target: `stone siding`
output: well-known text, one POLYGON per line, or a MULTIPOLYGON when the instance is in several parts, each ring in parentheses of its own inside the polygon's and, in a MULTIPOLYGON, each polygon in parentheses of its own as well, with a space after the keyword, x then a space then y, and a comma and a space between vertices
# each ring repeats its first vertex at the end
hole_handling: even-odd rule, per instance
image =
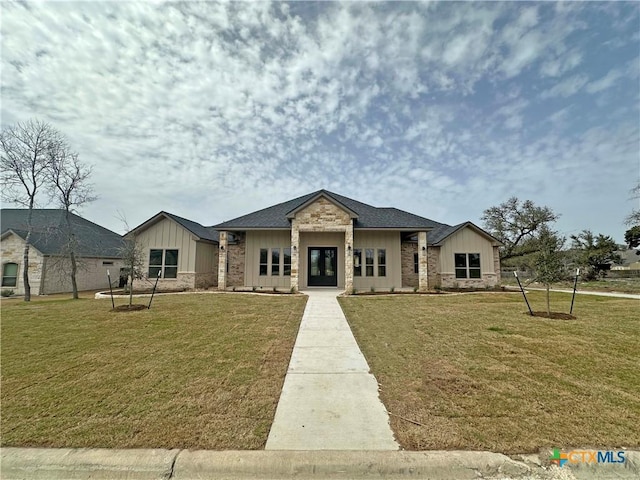
POLYGON ((219 233, 219 244, 218 267, 218 279, 217 286, 219 290, 225 290, 227 285, 227 274, 226 269, 228 249, 228 232, 224 231, 219 233))
MULTIPOLYGON (((17 281, 16 287, 1 287, 2 289, 13 290, 15 294, 24 294, 23 281, 23 253, 25 242, 18 236, 12 234, 2 240, 0 249, 1 255, 2 269, 5 263, 14 263, 18 264, 17 281)), ((29 283, 32 295, 40 295, 40 290, 44 267, 44 257, 32 246, 29 252, 29 283)))
POLYGON ((344 210, 325 198, 322 197, 317 200, 300 211, 295 214, 295 222, 300 231, 319 232, 336 231, 345 231, 345 228, 351 226, 352 223, 350 215, 344 210))
POLYGON ((414 264, 414 256, 418 251, 418 245, 414 242, 401 242, 401 265, 402 287, 418 287, 418 273, 415 273, 414 264))
POLYGON ((496 278, 495 279, 496 285, 499 285, 501 282, 501 266, 499 249, 498 245, 493 247, 494 257, 494 270, 496 278))
POLYGON ((455 274, 441 274, 441 286, 444 288, 478 288, 493 287, 498 285, 495 274, 482 274, 482 278, 478 279, 459 279, 455 277, 455 274))
POLYGON ((419 267, 418 279, 419 291, 425 291, 429 289, 428 280, 429 273, 428 270, 427 243, 427 232, 418 232, 418 269, 419 267))
POLYGON ((227 276, 227 287, 244 286, 245 280, 245 259, 246 237, 246 233, 235 233, 236 243, 230 244, 228 246, 228 262, 229 266, 227 276))
POLYGON ((347 247, 353 248, 353 223, 350 214, 324 197, 320 197, 314 202, 296 213, 292 223, 291 243, 292 249, 292 259, 291 288, 297 290, 302 283, 299 277, 300 273, 300 232, 344 232, 345 261, 343 266, 344 270, 344 285, 345 291, 350 292, 353 287, 353 263, 352 252, 347 247))
POLYGON ((195 288, 201 289, 205 289, 211 287, 217 287, 217 272, 210 272, 206 273, 195 273, 195 288))
POLYGON ((428 279, 429 289, 432 290, 441 286, 441 282, 440 253, 440 247, 429 246, 427 252, 428 274, 428 279))

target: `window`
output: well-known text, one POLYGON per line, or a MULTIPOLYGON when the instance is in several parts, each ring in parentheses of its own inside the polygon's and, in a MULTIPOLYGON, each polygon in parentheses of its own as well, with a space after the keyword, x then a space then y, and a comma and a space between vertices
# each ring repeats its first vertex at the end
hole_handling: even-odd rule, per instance
POLYGON ((114 265, 114 262, 112 261, 103 261, 102 264, 104 266, 109 266, 114 265))
POLYGON ((271 275, 274 276, 279 276, 280 274, 280 249, 278 248, 272 248, 271 251, 271 275))
POLYGON ((268 249, 264 248, 260 248, 259 269, 259 275, 262 276, 266 276, 268 273, 268 249))
POLYGON ((365 271, 366 276, 374 276, 374 249, 365 249, 366 265, 366 273, 365 271))
POLYGON ((163 250, 159 249, 150 249, 149 269, 148 276, 150 278, 157 278, 158 274, 162 270, 162 266, 163 250))
POLYGON ((414 253, 414 273, 417 274, 419 273, 419 255, 416 251, 416 253, 414 253))
POLYGON ((455 265, 455 274, 456 278, 462 278, 481 279, 480 257, 480 253, 470 253, 466 254, 462 253, 457 253, 454 255, 455 265))
POLYGON ((18 264, 14 263, 5 263, 3 267, 2 282, 1 282, 3 287, 13 287, 17 286, 17 280, 18 264))
POLYGON ((178 249, 169 249, 165 250, 161 249, 151 249, 150 251, 148 277, 151 278, 156 278, 161 271, 161 278, 177 278, 178 262, 178 249))
POLYGON ((166 278, 177 278, 178 262, 178 250, 165 250, 165 265, 163 277, 166 278))
POLYGON ((353 252, 354 276, 362 276, 362 250, 360 249, 354 249, 353 252))
POLYGON ((291 248, 284 248, 283 251, 283 275, 286 276, 290 276, 291 274, 291 248))
POLYGON ((381 277, 385 277, 386 275, 386 249, 378 249, 378 276, 381 277))

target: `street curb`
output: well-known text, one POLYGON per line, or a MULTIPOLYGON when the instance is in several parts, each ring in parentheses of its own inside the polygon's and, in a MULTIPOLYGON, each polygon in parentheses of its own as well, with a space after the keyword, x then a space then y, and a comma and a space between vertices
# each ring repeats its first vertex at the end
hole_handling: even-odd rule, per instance
POLYGON ((155 449, 54 449, 5 447, 0 450, 0 477, 4 480, 110 479, 157 480, 218 479, 223 480, 256 479, 394 479, 415 478, 441 480, 502 479, 556 479, 560 480, 640 478, 640 452, 626 449, 626 464, 566 465, 562 468, 548 464, 547 452, 536 455, 522 455, 510 457, 499 453, 476 451, 329 451, 200 451, 155 449))
POLYGON ((153 449, 112 449, 90 448, 79 449, 65 448, 56 449, 38 448, 19 448, 3 447, 0 453, 0 476, 3 480, 14 479, 29 479, 37 480, 68 479, 72 480, 81 479, 111 480, 120 479, 142 480, 153 479, 170 479, 176 457, 181 450, 153 449))

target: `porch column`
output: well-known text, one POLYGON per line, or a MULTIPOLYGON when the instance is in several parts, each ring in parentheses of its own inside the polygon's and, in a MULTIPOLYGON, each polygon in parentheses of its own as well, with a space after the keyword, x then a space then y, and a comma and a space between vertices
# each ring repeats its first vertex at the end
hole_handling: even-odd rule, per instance
POLYGON ((218 264, 218 290, 226 290, 226 282, 227 272, 226 268, 227 264, 228 244, 228 232, 223 231, 219 233, 219 241, 218 264))
POLYGON ((428 266, 427 243, 427 233, 423 231, 424 232, 418 232, 418 259, 419 291, 428 291, 428 266))
POLYGON ((345 234, 345 243, 344 247, 345 255, 345 263, 344 261, 345 269, 344 273, 345 279, 345 291, 348 295, 352 292, 353 288, 353 220, 352 218, 350 225, 346 227, 345 234))
POLYGON ((299 236, 299 229, 295 220, 292 221, 291 238, 291 269, 290 286, 294 291, 298 291, 299 287, 299 251, 300 247, 299 236))

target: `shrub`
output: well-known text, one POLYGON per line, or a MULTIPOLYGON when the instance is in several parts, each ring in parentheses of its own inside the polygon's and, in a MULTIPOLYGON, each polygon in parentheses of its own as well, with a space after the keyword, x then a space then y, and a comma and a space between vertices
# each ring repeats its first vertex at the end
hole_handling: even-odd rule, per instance
POLYGON ((256 286, 252 286, 252 291, 255 292, 257 288, 256 286))
POLYGON ((295 292, 296 294, 296 289, 293 285, 290 289, 290 293, 294 294, 295 292))
POLYGON ((373 286, 370 287, 370 292, 373 292, 371 293, 375 292, 375 287, 373 286))
POLYGON ((393 285, 390 289, 390 292, 393 293, 394 293, 395 289, 395 288, 393 285))
POLYGON ((357 289, 354 287, 353 286, 351 293, 352 295, 356 295, 357 293, 357 289))
POLYGON ((413 289, 413 291, 415 294, 418 290, 418 286, 414 286, 413 289))
POLYGON ((2 291, 0 293, 2 297, 9 297, 13 295, 14 295, 14 290, 10 289, 2 289, 2 291))
POLYGON ((277 288, 275 285, 273 288, 273 292, 276 293, 277 293, 277 288))

